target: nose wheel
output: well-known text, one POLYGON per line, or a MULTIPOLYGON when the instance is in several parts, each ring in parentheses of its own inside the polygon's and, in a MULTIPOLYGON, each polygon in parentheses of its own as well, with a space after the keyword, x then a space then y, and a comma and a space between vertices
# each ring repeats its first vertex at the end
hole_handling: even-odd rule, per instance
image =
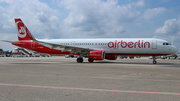
POLYGON ((155 60, 153 60, 153 64, 156 64, 158 62, 155 60))

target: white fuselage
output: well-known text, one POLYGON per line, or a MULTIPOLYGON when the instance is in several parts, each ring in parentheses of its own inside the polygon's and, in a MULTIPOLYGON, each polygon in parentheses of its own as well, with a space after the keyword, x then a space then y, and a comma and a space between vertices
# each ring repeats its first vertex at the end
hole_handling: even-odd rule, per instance
MULTIPOLYGON (((125 54, 128 55, 130 54, 135 55, 163 55, 172 54, 176 52, 177 52, 177 48, 172 45, 171 45, 166 41, 161 39, 149 38, 110 38, 106 39, 44 39, 42 40, 38 39, 41 41, 49 43, 62 45, 79 47, 86 48, 87 48, 90 50, 104 50, 106 54, 119 55, 125 54)), ((63 50, 63 48, 57 47, 53 49, 59 50, 63 50)), ((43 44, 41 44, 47 47, 52 47, 44 44, 43 44)))

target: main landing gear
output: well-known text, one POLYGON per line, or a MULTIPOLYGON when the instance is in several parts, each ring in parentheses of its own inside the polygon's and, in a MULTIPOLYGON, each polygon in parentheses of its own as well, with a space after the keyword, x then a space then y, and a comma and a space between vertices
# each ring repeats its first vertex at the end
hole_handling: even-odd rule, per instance
MULTIPOLYGON (((83 62, 83 58, 82 57, 78 57, 77 60, 78 63, 82 63, 83 62)), ((94 61, 95 60, 89 59, 88 58, 89 63, 93 63, 94 61)))
POLYGON ((157 62, 155 56, 153 56, 153 64, 156 64, 157 62))
POLYGON ((83 58, 82 57, 78 57, 77 60, 78 63, 82 63, 83 62, 83 58))
POLYGON ((94 61, 95 60, 89 59, 88 58, 89 63, 93 63, 94 61))

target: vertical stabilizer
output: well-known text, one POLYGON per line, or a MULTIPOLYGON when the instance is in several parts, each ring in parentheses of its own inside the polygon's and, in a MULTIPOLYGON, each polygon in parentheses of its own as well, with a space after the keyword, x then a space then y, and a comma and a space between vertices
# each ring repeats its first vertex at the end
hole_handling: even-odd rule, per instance
POLYGON ((15 18, 15 22, 17 29, 18 39, 21 40, 35 40, 35 39, 32 35, 28 29, 25 25, 20 18, 15 18))

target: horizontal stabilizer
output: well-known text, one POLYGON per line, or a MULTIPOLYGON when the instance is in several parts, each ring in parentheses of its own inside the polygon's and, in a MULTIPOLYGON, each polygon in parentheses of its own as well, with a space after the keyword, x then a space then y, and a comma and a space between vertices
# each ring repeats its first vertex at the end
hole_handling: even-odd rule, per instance
POLYGON ((21 43, 12 41, 0 40, 2 41, 10 43, 19 44, 24 44, 26 43, 21 43))

